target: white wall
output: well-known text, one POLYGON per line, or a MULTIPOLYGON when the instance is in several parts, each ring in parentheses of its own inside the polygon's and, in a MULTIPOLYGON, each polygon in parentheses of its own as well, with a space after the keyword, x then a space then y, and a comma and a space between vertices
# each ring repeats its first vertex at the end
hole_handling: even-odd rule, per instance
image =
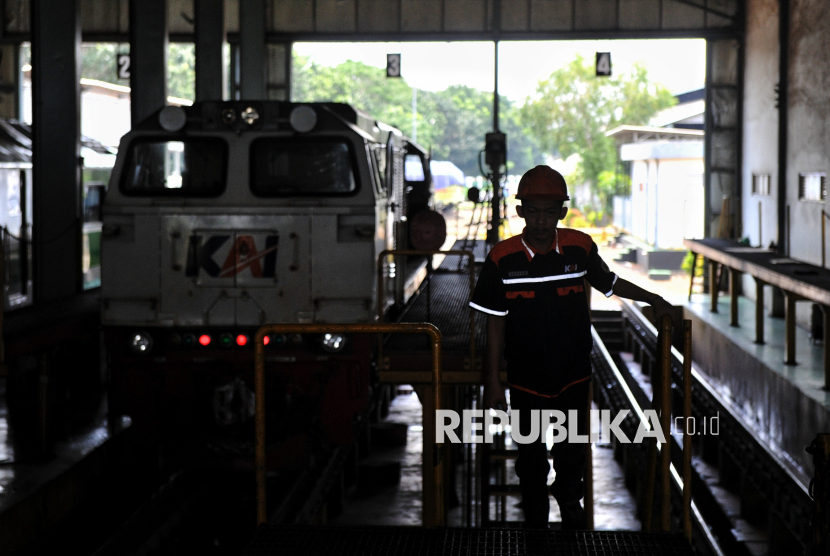
POLYGON ((92 91, 84 90, 81 95, 81 133, 86 136, 97 140, 106 146, 118 147, 121 137, 131 130, 130 100, 129 94, 119 98, 109 94, 100 94, 92 91))
POLYGON ((682 248, 684 237, 703 237, 703 175, 704 165, 702 159, 662 159, 660 160, 632 160, 632 234, 648 243, 663 249, 682 248))

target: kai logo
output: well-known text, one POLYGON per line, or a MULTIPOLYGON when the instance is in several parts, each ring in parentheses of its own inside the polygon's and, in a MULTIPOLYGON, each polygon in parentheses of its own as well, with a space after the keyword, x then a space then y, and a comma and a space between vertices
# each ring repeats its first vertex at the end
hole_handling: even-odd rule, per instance
POLYGON ((190 237, 185 275, 189 277, 197 277, 200 271, 210 278, 234 278, 238 276, 247 275, 253 278, 274 278, 276 274, 276 262, 279 235, 274 234, 221 234, 206 236, 196 234, 190 237))

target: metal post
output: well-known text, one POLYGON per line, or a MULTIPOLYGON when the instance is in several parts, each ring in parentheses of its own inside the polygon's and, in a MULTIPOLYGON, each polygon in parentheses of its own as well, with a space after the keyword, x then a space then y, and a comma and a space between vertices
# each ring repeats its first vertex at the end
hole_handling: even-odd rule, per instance
POLYGON ((670 455, 672 438, 670 433, 671 419, 671 349, 672 321, 670 315, 662 315, 659 341, 661 345, 661 396, 660 405, 661 427, 667 440, 661 447, 661 531, 666 532, 670 531, 670 506, 671 494, 670 455))
MULTIPOLYGON (((593 469, 593 453, 592 449, 593 445, 590 441, 586 445, 586 460, 584 481, 585 489, 585 501, 584 508, 586 516, 586 526, 587 530, 594 530, 594 492, 593 469)), ((591 411, 593 396, 592 382, 589 382, 588 388, 587 419, 587 434, 590 436, 592 428, 591 415, 591 411)))
POLYGON ((789 365, 796 365, 796 305, 797 295, 791 292, 785 292, 785 321, 786 333, 785 340, 786 358, 785 363, 789 365))
POLYGON ((692 295, 695 275, 696 269, 697 264, 698 254, 692 251, 690 251, 693 257, 691 269, 690 281, 689 288, 688 297, 688 301, 691 302, 692 295))
POLYGON ((424 492, 424 525, 428 527, 441 527, 445 525, 443 454, 443 445, 435 443, 435 412, 442 407, 441 344, 441 333, 434 325, 425 323, 377 324, 352 323, 348 324, 266 324, 257 331, 254 342, 255 348, 255 464, 257 507, 257 526, 267 522, 266 478, 266 458, 265 445, 266 435, 265 392, 265 348, 263 339, 267 334, 362 333, 393 333, 426 334, 430 337, 432 352, 432 395, 425 398, 433 405, 427 415, 428 403, 424 403, 425 408, 423 438, 425 453, 428 446, 434 455, 431 462, 425 459, 423 463, 425 479, 431 464, 432 471, 429 475, 433 482, 434 491, 430 493, 424 492), (428 513, 427 503, 433 497, 430 509, 434 508, 434 513, 428 513), (431 426, 427 426, 427 419, 431 418, 431 426))
POLYGON ((130 0, 130 52, 131 118, 134 127, 167 104, 167 55, 168 43, 167 20, 167 2, 163 0, 130 0))
POLYGON ((225 39, 223 0, 196 0, 194 4, 195 16, 195 96, 197 101, 212 100, 222 100, 224 89, 223 77, 224 77, 222 52, 225 39))
POLYGON ((762 204, 760 200, 758 203, 758 228, 759 248, 763 248, 762 231, 762 204))
POLYGON ((765 344, 764 337, 764 289, 765 283, 755 276, 756 290, 755 324, 756 334, 755 343, 761 345, 765 344))
POLYGON ((71 296, 82 289, 81 251, 79 146, 80 138, 80 52, 81 40, 80 9, 77 1, 31 0, 32 94, 33 217, 34 299, 36 303, 71 296))
POLYGON ((691 483, 692 437, 687 431, 692 413, 691 408, 691 388, 692 340, 692 320, 684 319, 683 380, 683 415, 684 419, 683 444, 683 500, 682 517, 683 531, 687 540, 691 542, 691 497, 692 487, 691 483))
POLYGON ((830 307, 822 306, 823 320, 823 336, 822 340, 823 358, 823 362, 825 382, 824 389, 826 390, 830 390, 830 307))
POLYGON ((8 371, 6 365, 4 333, 4 319, 6 299, 5 293, 6 279, 6 251, 5 247, 6 233, 5 227, 0 230, 0 295, 0 317, 0 377, 8 376, 8 371))
POLYGON ((813 499, 812 540, 812 549, 809 553, 815 555, 824 555, 830 553, 830 511, 827 510, 830 503, 830 482, 828 474, 830 470, 830 434, 823 433, 817 435, 806 451, 812 455, 815 468, 815 475, 810 484, 810 495, 813 499))
POLYGON ((738 303, 739 299, 738 293, 739 289, 739 281, 741 273, 735 269, 731 268, 729 269, 730 291, 730 323, 732 327, 739 327, 738 303))
MULTIPOLYGON (((493 177, 493 194, 491 202, 491 229, 486 242, 493 244, 497 243, 500 238, 501 214, 501 205, 502 199, 500 185, 501 177, 499 164, 496 164, 491 168, 493 177)), ((499 95, 498 86, 499 70, 498 66, 499 48, 499 43, 497 39, 494 43, 494 76, 493 109, 493 128, 494 132, 499 132, 499 95)))
POLYGON ((821 252, 822 268, 826 268, 826 221, 827 213, 822 208, 821 213, 821 252))
POLYGON ((266 58, 265 35, 265 0, 240 0, 239 4, 240 40, 239 46, 240 52, 240 77, 241 99, 246 100, 261 100, 266 98, 266 58))
POLYGON ((710 312, 714 313, 718 313, 718 291, 719 287, 718 278, 718 270, 719 264, 711 259, 709 261, 710 282, 709 286, 711 298, 710 312))

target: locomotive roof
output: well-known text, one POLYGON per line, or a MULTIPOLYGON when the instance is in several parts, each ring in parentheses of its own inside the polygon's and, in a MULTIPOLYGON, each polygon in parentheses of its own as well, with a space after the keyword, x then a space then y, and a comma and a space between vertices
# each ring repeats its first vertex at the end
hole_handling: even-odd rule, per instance
MULTIPOLYGON (((221 131, 271 130, 288 129, 288 119, 292 110, 299 106, 309 106, 315 109, 319 117, 329 113, 343 122, 350 124, 379 142, 385 142, 390 134, 404 136, 399 129, 376 120, 367 113, 349 104, 328 102, 294 103, 296 102, 266 100, 262 101, 243 100, 241 101, 204 101, 181 107, 187 115, 186 129, 192 130, 221 131), (239 115, 250 107, 257 111, 258 121, 251 125, 244 125, 239 115), (232 122, 222 121, 226 111, 234 114, 232 122)), ((160 109, 133 128, 139 130, 161 130, 159 119, 160 109)))

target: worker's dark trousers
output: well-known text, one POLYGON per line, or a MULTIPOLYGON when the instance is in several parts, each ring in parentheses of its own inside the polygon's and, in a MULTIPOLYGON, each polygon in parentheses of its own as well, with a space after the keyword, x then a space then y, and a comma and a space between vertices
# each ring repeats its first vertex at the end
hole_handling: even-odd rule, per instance
MULTIPOLYGON (((539 527, 546 526, 550 509, 547 482, 550 468, 544 434, 541 430, 538 441, 530 444, 517 444, 519 454, 514 468, 519 478, 526 524, 531 527, 539 527)), ((531 426, 530 410, 555 409, 564 412, 566 416, 571 409, 578 410, 578 430, 580 434, 587 434, 587 411, 589 380, 572 386, 555 398, 545 398, 513 388, 510 391, 511 411, 521 411, 520 430, 521 435, 529 435, 531 426)), ((583 496, 583 484, 586 444, 580 443, 560 442, 553 445, 551 453, 556 474, 554 482, 550 487, 550 492, 560 504, 581 500, 583 496)))

